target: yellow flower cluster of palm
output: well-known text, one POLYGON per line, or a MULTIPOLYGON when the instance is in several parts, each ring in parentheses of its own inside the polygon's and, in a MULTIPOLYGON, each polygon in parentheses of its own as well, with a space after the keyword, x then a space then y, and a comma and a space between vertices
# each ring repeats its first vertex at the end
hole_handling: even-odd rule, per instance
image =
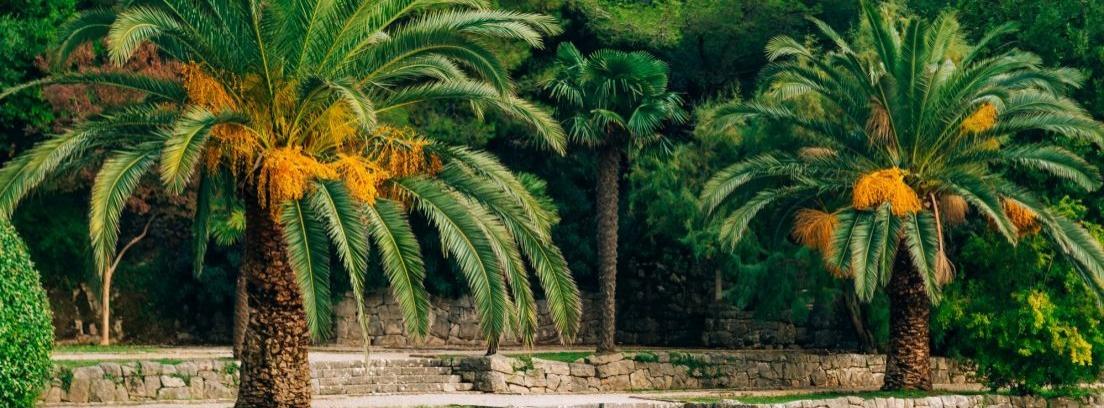
POLYGON ((916 192, 904 182, 905 172, 896 167, 876 171, 862 175, 853 187, 852 202, 853 207, 860 210, 868 210, 873 209, 885 203, 890 203, 893 215, 902 216, 916 213, 922 210, 922 204, 916 192))
MULTIPOLYGON (((386 195, 384 185, 387 180, 419 174, 432 174, 440 170, 441 164, 437 157, 424 151, 429 142, 418 137, 411 129, 379 126, 367 132, 358 127, 354 114, 347 104, 339 103, 330 106, 294 131, 308 134, 281 141, 274 140, 276 129, 251 129, 241 125, 220 124, 212 128, 211 135, 214 141, 206 152, 205 163, 210 170, 218 167, 225 158, 232 171, 249 170, 259 164, 257 175, 250 174, 250 181, 255 181, 260 200, 274 212, 280 202, 302 199, 315 179, 341 180, 356 200, 371 204, 381 195, 386 195), (310 137, 311 132, 321 137, 310 137)), ((255 123, 274 123, 270 115, 281 108, 280 100, 290 98, 291 87, 277 93, 275 105, 256 104, 268 108, 252 109, 248 101, 240 103, 199 64, 190 63, 183 66, 181 74, 189 102, 213 112, 238 111, 258 119, 255 123)), ((233 91, 243 96, 257 92, 258 81, 243 81, 233 91)), ((282 128, 299 118, 289 120, 278 113, 275 118, 276 128, 282 128)))
POLYGON ((824 264, 831 274, 839 278, 848 277, 849 273, 836 267, 829 260, 834 254, 831 243, 838 224, 838 218, 836 214, 814 209, 801 209, 796 212, 792 232, 794 239, 801 244, 818 251, 824 259, 824 264))
POLYGON ((1011 199, 1003 198, 1001 201, 1003 211, 1021 236, 1037 233, 1041 230, 1041 226, 1038 221, 1038 216, 1034 211, 1011 199))
POLYGON ((978 134, 989 130, 996 124, 998 112, 993 104, 986 102, 981 105, 975 112, 962 121, 961 126, 962 130, 967 133, 978 134))

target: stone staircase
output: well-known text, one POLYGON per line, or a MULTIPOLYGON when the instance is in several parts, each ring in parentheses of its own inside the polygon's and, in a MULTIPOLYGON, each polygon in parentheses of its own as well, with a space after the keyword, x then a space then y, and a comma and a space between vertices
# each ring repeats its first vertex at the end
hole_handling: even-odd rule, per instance
POLYGON ((471 391, 474 385, 462 381, 460 375, 453 374, 453 369, 447 362, 440 359, 422 358, 396 359, 360 361, 321 361, 311 363, 312 390, 317 395, 358 395, 408 393, 434 393, 471 391))

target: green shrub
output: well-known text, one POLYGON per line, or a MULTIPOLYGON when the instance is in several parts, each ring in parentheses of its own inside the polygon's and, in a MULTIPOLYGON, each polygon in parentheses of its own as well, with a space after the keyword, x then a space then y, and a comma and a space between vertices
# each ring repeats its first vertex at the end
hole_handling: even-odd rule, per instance
POLYGON ((31 262, 24 244, 7 221, 0 221, 0 407, 31 407, 50 378, 52 367, 49 355, 53 340, 53 330, 49 306, 45 292, 39 283, 39 275, 31 262))
MULTIPOLYGON (((947 353, 973 360, 991 388, 1007 387, 1018 393, 1039 393, 1046 388, 1069 389, 1081 383, 1095 381, 1104 366, 1104 327, 1100 326, 1098 299, 1070 263, 1055 255, 1052 245, 1039 236, 1025 237, 1015 248, 993 234, 969 238, 959 257, 959 278, 944 292, 945 298, 934 313, 935 344, 947 353)), ((1089 226, 1096 233, 1100 227, 1089 226)))

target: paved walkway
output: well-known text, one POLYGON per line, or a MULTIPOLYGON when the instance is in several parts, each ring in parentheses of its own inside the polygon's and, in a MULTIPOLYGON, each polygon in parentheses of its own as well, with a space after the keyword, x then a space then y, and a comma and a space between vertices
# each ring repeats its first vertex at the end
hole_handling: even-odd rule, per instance
MULTIPOLYGON (((631 408, 670 408, 682 405, 654 399, 647 394, 568 394, 514 395, 471 393, 451 393, 447 394, 426 394, 380 395, 350 397, 324 398, 315 397, 312 407, 317 408, 341 408, 467 406, 491 407, 584 407, 631 408)), ((192 408, 229 408, 233 406, 232 402, 165 403, 160 401, 140 404, 112 405, 133 408, 169 408, 173 407, 192 408)), ((108 405, 92 404, 78 405, 82 407, 104 407, 108 405)), ((47 405, 47 407, 72 407, 76 405, 47 405)))

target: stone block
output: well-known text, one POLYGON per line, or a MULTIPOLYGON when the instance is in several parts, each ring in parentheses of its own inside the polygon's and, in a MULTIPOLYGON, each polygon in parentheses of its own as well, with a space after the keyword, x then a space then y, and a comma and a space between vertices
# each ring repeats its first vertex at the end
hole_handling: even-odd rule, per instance
POLYGON ((90 402, 115 402, 115 384, 112 380, 101 378, 97 379, 91 380, 90 391, 90 402))
POLYGON ((53 404, 60 403, 62 399, 63 391, 60 387, 55 385, 50 387, 44 392, 40 398, 41 401, 48 404, 53 404))
POLYGON ((190 377, 198 375, 199 370, 197 366, 194 362, 189 361, 185 361, 175 366, 176 372, 184 376, 190 377))
POLYGON ((634 390, 642 390, 655 389, 645 370, 638 370, 629 375, 630 384, 630 388, 634 390))
POLYGON ((630 360, 617 360, 610 363, 595 366, 596 373, 599 378, 604 378, 621 375, 626 375, 634 371, 635 367, 634 361, 630 360))
POLYGON ((490 370, 505 373, 514 373, 514 359, 499 355, 486 357, 487 362, 487 366, 490 370))
POLYGON ((163 375, 160 378, 160 382, 163 388, 175 388, 184 387, 187 385, 183 379, 175 376, 163 375))
POLYGON ((158 390, 157 397, 158 400, 186 400, 191 399, 191 397, 189 389, 185 387, 179 387, 175 388, 162 388, 158 390))
POLYGON ((198 377, 192 377, 188 385, 189 390, 189 394, 194 398, 200 399, 204 398, 205 386, 205 379, 198 377))
POLYGON ((125 384, 127 390, 129 395, 134 398, 141 398, 146 396, 146 390, 144 382, 142 377, 134 376, 126 377, 125 384))
POLYGON ((597 374, 594 366, 589 364, 581 363, 569 363, 569 375, 576 377, 593 377, 597 374))
POLYGON ((158 391, 161 387, 160 376, 154 375, 146 375, 143 380, 145 388, 145 393, 144 393, 147 397, 154 398, 158 396, 158 391))
POLYGON ((117 363, 109 362, 104 362, 99 364, 99 366, 103 371, 105 376, 117 378, 123 377, 123 373, 121 365, 117 363))
POLYGON ((628 374, 622 374, 609 377, 603 380, 601 389, 605 391, 621 391, 630 389, 630 379, 628 374))
POLYGON ((534 359, 534 367, 541 369, 550 374, 561 375, 566 375, 570 374, 570 367, 568 363, 553 361, 534 359))
POLYGON ((85 377, 77 377, 74 373, 74 377, 72 378, 68 392, 68 401, 76 403, 89 403, 92 383, 92 379, 85 377))
POLYGON ((104 376, 104 372, 102 368, 98 366, 79 367, 72 370, 72 375, 73 379, 85 379, 89 380, 98 379, 102 379, 104 376))
POLYGON ((115 401, 120 402, 126 402, 130 401, 130 397, 129 392, 127 388, 124 384, 115 384, 115 401))
POLYGON ((592 355, 587 357, 586 361, 593 365, 602 365, 620 361, 624 359, 624 355, 621 353, 608 353, 610 354, 592 355))

